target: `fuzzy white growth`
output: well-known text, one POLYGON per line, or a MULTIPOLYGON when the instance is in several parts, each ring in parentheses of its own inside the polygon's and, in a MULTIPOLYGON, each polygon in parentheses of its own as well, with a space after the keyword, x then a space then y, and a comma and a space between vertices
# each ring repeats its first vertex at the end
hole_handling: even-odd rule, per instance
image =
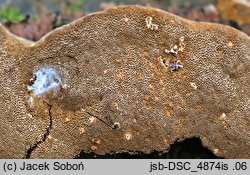
POLYGON ((148 16, 146 18, 146 25, 148 29, 155 30, 155 31, 158 30, 158 25, 157 24, 153 24, 152 21, 152 17, 148 16))
POLYGON ((149 29, 154 30, 156 30, 154 31, 158 30, 158 25, 156 24, 152 24, 151 28, 149 29))
POLYGON ((179 46, 175 45, 174 46, 171 50, 165 49, 165 53, 172 54, 176 56, 178 53, 178 47, 179 46))
POLYGON ((179 39, 180 43, 184 43, 184 36, 181 36, 179 39))
POLYGON ((34 101, 32 96, 30 96, 28 102, 29 106, 33 108, 34 106, 33 100, 34 101))
POLYGON ((56 90, 61 86, 62 82, 62 81, 57 71, 53 68, 42 68, 35 72, 35 79, 34 83, 30 86, 28 86, 28 89, 32 91, 35 96, 39 96, 49 91, 50 90, 56 90))
POLYGON ((152 24, 152 17, 148 16, 147 18, 146 16, 146 24, 147 28, 150 28, 152 24))

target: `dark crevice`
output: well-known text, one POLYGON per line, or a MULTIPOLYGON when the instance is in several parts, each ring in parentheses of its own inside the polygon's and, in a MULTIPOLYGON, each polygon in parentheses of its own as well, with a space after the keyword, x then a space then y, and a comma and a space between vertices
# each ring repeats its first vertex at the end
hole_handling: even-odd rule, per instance
POLYGON ((74 61, 76 64, 76 70, 77 68, 76 73, 77 76, 80 72, 78 60, 73 56, 71 55, 64 55, 67 57, 73 60, 74 60, 74 61))
MULTIPOLYGON (((76 66, 76 71, 75 75, 78 75, 80 72, 79 64, 77 59, 73 56, 68 54, 64 55, 67 59, 72 60, 75 62, 76 66)), ((52 60, 56 58, 52 57, 47 57, 45 58, 39 58, 38 61, 40 63, 42 63, 47 60, 52 60)))
POLYGON ((112 125, 110 125, 105 121, 99 117, 87 111, 87 115, 88 114, 93 117, 94 117, 103 123, 110 128, 112 128, 112 125))
POLYGON ((137 152, 132 154, 128 153, 116 153, 112 154, 98 155, 92 152, 88 153, 81 151, 81 153, 74 158, 77 159, 216 159, 221 158, 223 157, 218 157, 211 152, 210 150, 203 146, 200 139, 196 137, 192 137, 194 138, 188 138, 181 142, 177 142, 177 141, 173 144, 171 145, 169 150, 167 153, 163 153, 158 151, 155 151, 149 154, 146 154, 142 152, 137 152))
POLYGON ((49 125, 41 140, 37 141, 35 144, 31 145, 29 149, 27 151, 24 157, 24 159, 29 159, 31 156, 34 150, 38 148, 39 145, 46 141, 46 140, 50 133, 52 126, 53 122, 51 110, 52 109, 52 105, 48 104, 46 105, 48 105, 49 113, 49 125))

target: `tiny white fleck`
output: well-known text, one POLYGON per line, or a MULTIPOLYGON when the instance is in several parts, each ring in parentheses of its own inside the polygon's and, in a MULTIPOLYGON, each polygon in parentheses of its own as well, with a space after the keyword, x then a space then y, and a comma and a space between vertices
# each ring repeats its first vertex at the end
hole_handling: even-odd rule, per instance
POLYGON ((158 30, 158 25, 156 24, 152 24, 151 29, 152 30, 158 30))
POLYGON ((184 36, 181 36, 179 40, 182 44, 184 41, 184 36))
POLYGON ((90 123, 94 123, 96 120, 96 118, 94 117, 90 117, 89 120, 90 123))
POLYGON ((196 90, 197 88, 197 87, 196 83, 191 82, 190 84, 192 88, 196 90))
POLYGON ((30 96, 28 102, 28 103, 30 107, 34 107, 34 105, 33 101, 34 101, 32 96, 30 96))
POLYGON ((85 131, 86 130, 82 127, 83 128, 79 128, 80 134, 84 133, 85 131))
POLYGON ((146 18, 146 24, 147 28, 150 28, 152 24, 152 17, 148 16, 146 18))

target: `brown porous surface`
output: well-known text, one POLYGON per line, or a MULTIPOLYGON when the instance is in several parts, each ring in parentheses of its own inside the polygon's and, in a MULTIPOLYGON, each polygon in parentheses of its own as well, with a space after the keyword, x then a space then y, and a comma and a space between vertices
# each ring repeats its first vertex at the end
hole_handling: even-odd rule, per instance
POLYGON ((107 11, 88 15, 70 24, 57 29, 48 34, 36 43, 28 42, 9 33, 4 27, 0 25, 0 69, 1 73, 0 82, 0 158, 71 158, 77 155, 82 151, 100 154, 127 152, 131 153, 140 152, 149 153, 153 151, 167 152, 171 144, 178 140, 193 137, 199 137, 203 145, 212 151, 217 156, 228 158, 250 158, 250 87, 250 67, 250 39, 246 34, 225 25, 189 21, 164 11, 152 8, 136 6, 121 6, 107 11), (57 70, 63 82, 57 90, 50 89, 43 94, 38 96, 28 88, 36 81, 35 72, 42 68, 49 68, 57 70), (174 69, 173 64, 179 65, 174 69))

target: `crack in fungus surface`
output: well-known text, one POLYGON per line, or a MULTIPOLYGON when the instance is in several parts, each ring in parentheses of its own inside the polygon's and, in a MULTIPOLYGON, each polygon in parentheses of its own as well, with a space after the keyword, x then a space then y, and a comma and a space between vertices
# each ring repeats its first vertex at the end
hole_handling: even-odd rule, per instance
POLYGON ((41 140, 37 141, 36 143, 30 146, 30 147, 27 151, 24 157, 26 159, 32 158, 31 157, 31 156, 34 150, 35 151, 39 146, 39 145, 46 141, 46 140, 50 134, 50 132, 52 127, 53 121, 52 114, 51 109, 52 111, 52 105, 51 105, 47 103, 48 109, 49 121, 49 125, 46 130, 46 131, 43 136, 41 140))

